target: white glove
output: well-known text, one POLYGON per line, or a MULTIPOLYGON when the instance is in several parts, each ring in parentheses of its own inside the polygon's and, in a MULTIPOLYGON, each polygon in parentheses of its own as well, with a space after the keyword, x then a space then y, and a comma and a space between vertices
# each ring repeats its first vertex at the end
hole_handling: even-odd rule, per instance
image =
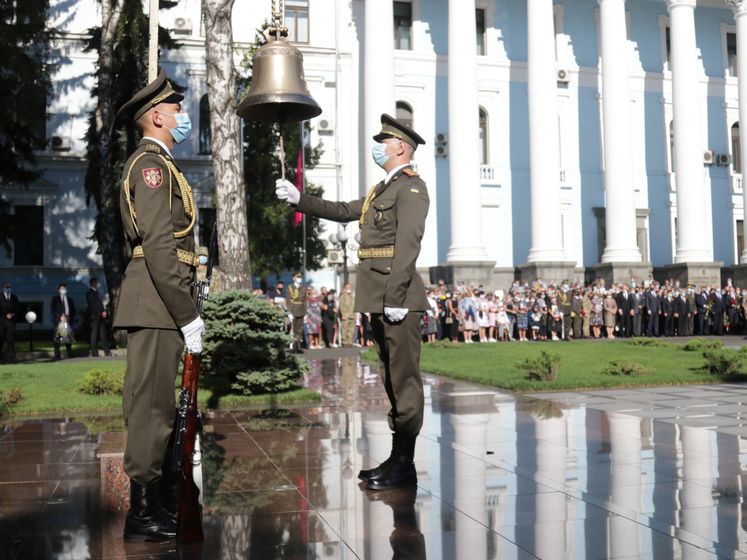
POLYGON ((404 320, 409 310, 408 308, 398 308, 384 306, 384 313, 387 319, 391 322, 399 322, 404 320))
POLYGON ((186 325, 180 328, 185 340, 185 344, 189 353, 200 353, 202 349, 202 337, 205 331, 205 326, 203 321, 198 315, 198 317, 186 325))
POLYGON ((285 201, 293 205, 297 205, 300 200, 300 193, 296 187, 290 182, 284 179, 277 179, 275 191, 278 199, 285 201))

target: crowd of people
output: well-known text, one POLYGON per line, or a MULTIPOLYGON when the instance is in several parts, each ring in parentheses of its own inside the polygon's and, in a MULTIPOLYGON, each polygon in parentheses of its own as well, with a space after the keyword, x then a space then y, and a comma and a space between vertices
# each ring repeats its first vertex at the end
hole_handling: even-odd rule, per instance
MULTIPOLYGON (((729 279, 724 287, 683 285, 671 279, 662 283, 649 279, 608 286, 602 280, 587 284, 577 282, 547 283, 540 281, 523 284, 517 281, 507 290, 486 291, 482 286, 457 285, 452 288, 443 281, 426 288, 429 308, 423 315, 422 334, 425 343, 447 340, 469 344, 505 341, 548 341, 576 339, 745 334, 747 330, 747 289, 735 287, 729 279)), ((334 289, 305 287, 306 305, 303 317, 304 344, 306 348, 372 345, 369 313, 354 313, 352 287, 347 283, 339 296, 334 289)), ((280 282, 267 294, 256 292, 287 311, 284 284, 280 282)))

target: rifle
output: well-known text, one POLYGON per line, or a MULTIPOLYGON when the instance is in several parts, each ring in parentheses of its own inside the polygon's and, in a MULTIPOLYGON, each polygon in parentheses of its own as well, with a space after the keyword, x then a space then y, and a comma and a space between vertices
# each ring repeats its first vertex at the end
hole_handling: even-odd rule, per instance
MULTIPOLYGON (((174 447, 172 458, 171 470, 182 474, 182 488, 180 493, 177 520, 177 539, 183 543, 198 543, 204 541, 200 500, 200 490, 194 480, 195 453, 197 434, 201 427, 197 401, 198 382, 200 371, 200 354, 187 352, 184 359, 181 389, 179 393, 174 432, 174 447)), ((196 283, 197 291, 196 311, 201 315, 204 302, 208 299, 213 267, 217 251, 217 229, 214 224, 211 234, 206 275, 204 279, 196 283)))

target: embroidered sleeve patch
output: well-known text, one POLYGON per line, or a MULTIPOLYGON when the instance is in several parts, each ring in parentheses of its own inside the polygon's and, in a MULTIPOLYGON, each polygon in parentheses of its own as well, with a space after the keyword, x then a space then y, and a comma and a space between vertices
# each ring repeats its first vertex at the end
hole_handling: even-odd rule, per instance
POLYGON ((150 188, 154 189, 158 188, 162 185, 163 181, 163 173, 161 169, 156 167, 157 168, 147 168, 142 171, 145 184, 150 188))

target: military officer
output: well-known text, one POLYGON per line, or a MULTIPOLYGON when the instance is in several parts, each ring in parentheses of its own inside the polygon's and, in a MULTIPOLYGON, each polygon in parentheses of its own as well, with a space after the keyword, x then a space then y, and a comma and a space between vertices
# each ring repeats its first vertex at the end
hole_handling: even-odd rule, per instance
POLYGON ((371 188, 366 197, 350 202, 328 202, 301 192, 285 179, 276 182, 276 196, 296 206, 298 211, 339 222, 359 221, 361 236, 354 311, 371 314, 373 335, 383 367, 384 384, 391 406, 388 418, 393 437, 390 457, 377 467, 360 471, 359 476, 370 490, 380 490, 417 484, 417 477, 413 459, 416 439, 422 426, 424 400, 419 365, 421 342, 420 323, 423 312, 428 306, 423 282, 416 269, 429 203, 426 185, 410 165, 412 156, 417 146, 426 143, 414 130, 384 113, 381 117, 381 130, 374 138, 372 157, 386 173, 385 179, 371 188))
POLYGON ((290 316, 292 316, 291 322, 291 326, 293 338, 293 352, 302 352, 304 319, 306 314, 306 288, 302 285, 303 275, 299 272, 293 273, 293 281, 286 289, 286 305, 290 316))
POLYGON ((175 410, 175 379, 185 344, 189 352, 201 352, 204 324, 196 312, 193 286, 198 259, 192 230, 197 215, 190 187, 171 154, 173 147, 187 138, 191 130, 190 118, 181 108, 182 95, 177 94, 162 70, 156 79, 134 95, 118 112, 118 118, 132 118, 144 136, 123 168, 120 209, 130 261, 125 272, 114 320, 114 327, 127 330, 127 365, 123 394, 123 409, 127 433, 124 468, 131 482, 131 503, 124 529, 124 538, 129 541, 173 539, 176 532, 176 518, 173 511, 167 511, 162 497, 166 484, 162 477, 166 450, 172 432, 175 410))

